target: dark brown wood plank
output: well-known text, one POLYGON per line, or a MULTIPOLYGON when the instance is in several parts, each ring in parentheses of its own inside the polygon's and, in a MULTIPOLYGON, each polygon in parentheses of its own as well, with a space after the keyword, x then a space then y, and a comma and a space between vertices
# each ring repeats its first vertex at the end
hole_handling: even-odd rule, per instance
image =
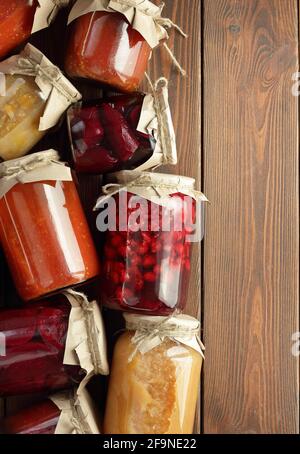
POLYGON ((298 53, 297 0, 204 0, 204 112, 205 190, 212 204, 208 214, 205 248, 205 296, 204 300, 206 356, 204 383, 204 433, 299 433, 298 359, 291 355, 291 334, 299 330, 299 258, 298 99, 291 95, 292 74, 298 70, 298 53))

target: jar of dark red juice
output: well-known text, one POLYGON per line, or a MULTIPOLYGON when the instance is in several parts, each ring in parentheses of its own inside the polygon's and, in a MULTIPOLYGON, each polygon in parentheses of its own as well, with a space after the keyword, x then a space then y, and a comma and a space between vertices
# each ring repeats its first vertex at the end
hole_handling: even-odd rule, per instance
POLYGON ((206 198, 195 190, 195 180, 191 178, 162 174, 121 171, 109 177, 109 184, 103 188, 104 195, 98 201, 96 207, 102 209, 97 219, 98 230, 105 231, 105 243, 103 255, 103 270, 101 290, 101 302, 112 309, 148 313, 154 315, 165 315, 184 308, 186 302, 183 290, 190 275, 192 243, 201 239, 201 222, 199 209, 206 198))
POLYGON ((76 285, 96 277, 99 273, 99 265, 97 255, 88 225, 70 169, 59 161, 58 153, 52 149, 22 158, 5 162, 0 165, 0 240, 19 295, 25 301, 30 301, 65 288, 76 285))
POLYGON ((84 295, 72 291, 64 296, 56 296, 54 300, 34 303, 29 308, 9 309, 0 309, 1 354, 0 359, 0 396, 8 396, 39 392, 50 392, 65 388, 81 383, 93 374, 108 374, 105 346, 104 330, 99 309, 95 302, 88 303, 84 295), (92 339, 90 334, 92 330, 96 333, 92 339), (89 325, 85 322, 89 317, 89 325))

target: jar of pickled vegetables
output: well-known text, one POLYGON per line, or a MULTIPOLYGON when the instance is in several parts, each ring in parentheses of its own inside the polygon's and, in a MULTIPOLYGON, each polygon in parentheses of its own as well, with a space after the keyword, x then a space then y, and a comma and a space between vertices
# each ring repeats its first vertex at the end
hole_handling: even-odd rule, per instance
POLYGON ((181 310, 185 308, 186 298, 184 290, 188 284, 191 266, 192 243, 202 239, 202 214, 201 209, 206 198, 195 190, 195 179, 170 175, 132 171, 121 171, 109 176, 108 183, 103 189, 104 195, 99 198, 95 208, 102 210, 97 218, 98 231, 105 232, 101 292, 102 303, 112 309, 148 313, 154 315, 164 315, 172 313, 176 309, 181 310))
POLYGON ((7 161, 0 164, 0 236, 1 244, 9 266, 17 290, 23 301, 29 301, 88 280, 94 278, 99 275, 99 266, 97 254, 70 169, 59 161, 58 153, 53 150, 48 150, 15 160, 7 161))
POLYGON ((69 0, 1 0, 0 17, 0 59, 29 38, 31 34, 40 30, 50 25, 60 7, 65 6, 69 3, 69 0))
MULTIPOLYGON (((137 90, 144 76, 152 50, 163 40, 168 38, 167 30, 175 25, 172 21, 161 17, 163 6, 159 7, 148 0, 117 0, 100 0, 96 2, 90 1, 83 2, 78 0, 71 11, 69 18, 69 42, 65 62, 65 69, 70 76, 91 79, 112 86, 121 91, 132 92, 137 90)), ((169 50, 169 55, 174 55, 169 50)), ((181 30, 176 26, 176 30, 181 30)))
POLYGON ((168 99, 168 81, 162 78, 155 83, 152 94, 137 93, 124 95, 106 96, 102 99, 86 102, 79 102, 69 108, 67 117, 69 133, 74 165, 77 172, 96 174, 102 174, 123 169, 145 170, 163 165, 175 165, 177 161, 176 139, 168 99))
POLYGON ((100 312, 96 302, 88 302, 84 295, 72 291, 63 296, 57 297, 53 300, 33 303, 30 308, 10 309, 0 309, 0 331, 5 340, 5 346, 4 355, 0 355, 0 397, 39 392, 51 392, 69 387, 76 384, 83 388, 92 375, 108 373, 105 344, 105 336, 103 324, 100 312), (93 329, 95 334, 91 335, 93 329))
POLYGON ((78 396, 74 390, 62 392, 54 395, 43 401, 21 411, 0 421, 0 433, 7 434, 21 434, 25 435, 46 434, 100 434, 98 418, 90 397, 86 390, 82 390, 78 396))
POLYGON ((31 45, 27 45, 21 54, 0 63, 0 71, 4 76, 3 84, 0 99, 0 160, 14 159, 23 156, 29 152, 49 130, 55 126, 64 112, 72 103, 81 99, 81 95, 75 88, 45 56, 31 45))
POLYGON ((133 314, 125 314, 127 331, 118 340, 114 350, 104 421, 104 434, 192 434, 196 407, 200 385, 200 377, 203 358, 203 347, 199 338, 199 321, 183 314, 175 317, 150 317, 133 314))

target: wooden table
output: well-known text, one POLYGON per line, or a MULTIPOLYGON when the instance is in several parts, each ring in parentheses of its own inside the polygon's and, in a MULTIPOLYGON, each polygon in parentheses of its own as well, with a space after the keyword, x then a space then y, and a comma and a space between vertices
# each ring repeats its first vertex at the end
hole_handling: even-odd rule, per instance
MULTIPOLYGON (((194 177, 211 202, 207 212, 205 241, 194 260, 190 287, 187 293, 187 312, 202 318, 203 337, 207 347, 201 394, 201 416, 197 424, 203 433, 258 433, 299 433, 299 358, 292 355, 292 335, 299 330, 299 98, 292 95, 292 75, 299 69, 298 0, 166 0, 165 14, 189 33, 188 41, 171 31, 170 45, 189 75, 183 80, 171 67, 170 60, 163 50, 155 50, 150 73, 153 80, 162 75, 170 79, 170 95, 178 143, 179 165, 171 171, 194 177)), ((48 57, 62 67, 63 59, 64 13, 52 28, 35 36, 31 41, 47 53, 48 57)), ((82 198, 88 213, 99 190, 99 179, 80 178, 82 198)), ((64 129, 40 144, 35 151, 51 147, 66 151, 66 134, 64 129)), ((9 414, 33 398, 8 398, 4 407, 9 414)), ((12 288, 4 268, 4 297, 10 301, 13 297, 12 288)), ((96 89, 81 83, 77 85, 89 97, 98 93, 96 89)))

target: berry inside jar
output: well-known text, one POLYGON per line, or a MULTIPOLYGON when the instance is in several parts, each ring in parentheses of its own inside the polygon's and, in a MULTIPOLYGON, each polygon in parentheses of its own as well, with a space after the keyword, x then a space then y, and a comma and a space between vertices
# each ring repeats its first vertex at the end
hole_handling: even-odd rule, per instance
POLYGON ((124 212, 124 207, 120 205, 120 195, 115 195, 116 209, 116 221, 117 231, 106 231, 104 254, 104 265, 101 294, 103 304, 110 308, 125 311, 149 313, 151 315, 167 315, 173 313, 175 309, 181 310, 185 307, 184 293, 184 286, 187 285, 191 267, 192 244, 189 239, 195 230, 196 210, 196 204, 195 200, 180 193, 176 193, 170 196, 172 210, 144 199, 140 199, 143 204, 147 204, 147 214, 137 215, 138 208, 131 208, 134 197, 134 205, 138 205, 137 196, 131 193, 126 193, 127 201, 127 231, 117 230, 120 223, 120 214, 124 212), (182 229, 178 228, 178 220, 182 221, 182 229), (153 215, 156 211, 155 220, 153 215))
POLYGON ((103 100, 80 103, 70 108, 68 114, 68 125, 75 170, 82 173, 97 174, 103 174, 120 170, 128 170, 133 169, 149 160, 153 154, 156 143, 154 137, 137 130, 145 94, 137 93, 132 95, 118 95, 104 98, 103 100))

